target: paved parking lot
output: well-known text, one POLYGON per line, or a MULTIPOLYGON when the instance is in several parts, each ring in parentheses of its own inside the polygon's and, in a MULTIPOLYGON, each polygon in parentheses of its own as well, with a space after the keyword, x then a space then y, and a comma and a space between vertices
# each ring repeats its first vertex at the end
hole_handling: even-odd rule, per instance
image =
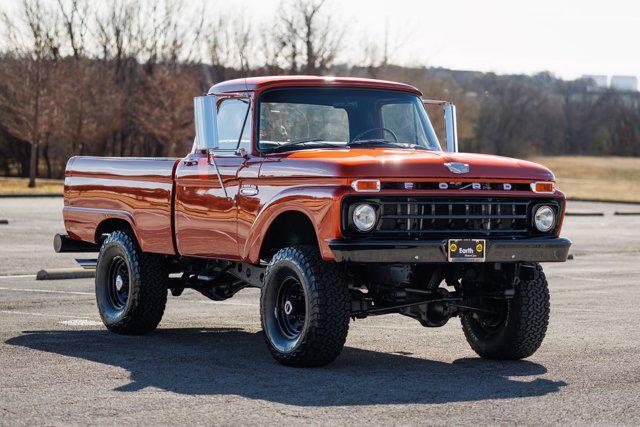
POLYGON ((293 369, 276 365, 266 349, 259 326, 258 291, 246 290, 226 302, 212 302, 192 291, 170 300, 159 330, 145 337, 124 337, 108 333, 99 322, 91 279, 56 281, 35 281, 35 272, 44 267, 74 267, 73 256, 54 254, 51 248, 52 234, 63 230, 61 218, 62 199, 0 199, 0 216, 10 220, 0 230, 0 424, 169 423, 245 424, 252 423, 376 424, 459 423, 640 423, 640 216, 615 216, 615 211, 640 212, 640 206, 585 203, 571 203, 568 209, 574 212, 604 212, 604 217, 567 217, 563 233, 574 241, 574 259, 564 264, 545 264, 552 295, 552 315, 547 337, 539 351, 528 360, 516 362, 492 362, 478 359, 467 345, 456 318, 440 329, 427 329, 410 319, 397 315, 376 317, 353 322, 345 349, 336 363, 321 369, 293 369))

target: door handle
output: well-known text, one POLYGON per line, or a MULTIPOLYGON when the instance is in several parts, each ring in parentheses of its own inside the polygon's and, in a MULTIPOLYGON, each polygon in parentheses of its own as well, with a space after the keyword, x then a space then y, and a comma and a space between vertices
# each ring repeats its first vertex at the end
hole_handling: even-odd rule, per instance
POLYGON ((198 164, 198 159, 196 158, 186 158, 183 160, 183 164, 186 166, 193 166, 198 164))

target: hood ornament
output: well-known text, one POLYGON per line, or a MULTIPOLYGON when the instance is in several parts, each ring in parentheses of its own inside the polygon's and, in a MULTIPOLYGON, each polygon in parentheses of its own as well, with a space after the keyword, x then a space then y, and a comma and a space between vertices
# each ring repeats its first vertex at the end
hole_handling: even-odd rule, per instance
POLYGON ((465 163, 457 162, 448 162, 443 164, 453 173, 458 174, 468 173, 469 171, 469 165, 465 163))

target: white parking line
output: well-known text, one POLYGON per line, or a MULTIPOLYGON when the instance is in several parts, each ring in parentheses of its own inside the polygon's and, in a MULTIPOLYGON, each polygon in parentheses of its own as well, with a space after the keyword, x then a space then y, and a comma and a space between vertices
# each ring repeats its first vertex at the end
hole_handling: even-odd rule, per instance
POLYGON ((69 319, 71 320, 66 320, 58 322, 60 324, 67 326, 103 326, 102 322, 86 319, 69 319))
POLYGON ((34 274, 24 274, 22 275, 6 275, 0 276, 0 279, 5 279, 24 278, 36 278, 36 275, 34 274))
POLYGON ((35 312, 27 312, 11 310, 0 310, 0 313, 4 314, 27 315, 35 316, 40 317, 58 317, 74 319, 79 319, 88 320, 87 317, 75 316, 71 315, 59 314, 39 313, 35 312))
POLYGON ((183 302, 193 303, 204 304, 222 305, 237 306, 253 307, 258 308, 259 306, 258 304, 246 303, 235 302, 227 301, 203 301, 197 300, 199 301, 184 300, 183 302))
MULTIPOLYGON (((92 292, 66 291, 58 290, 33 289, 23 288, 16 288, 0 287, 0 290, 20 292, 47 293, 63 294, 78 295, 82 295, 93 296, 96 295, 92 292)), ((207 304, 237 306, 258 307, 258 304, 246 303, 235 302, 221 301, 199 301, 183 300, 179 302, 193 303, 202 304, 207 304)))
POLYGON ((14 288, 0 287, 0 290, 12 291, 21 292, 47 293, 63 294, 78 295, 89 295, 93 296, 95 294, 92 292, 88 292, 68 291, 44 289, 36 289, 18 288, 14 288))

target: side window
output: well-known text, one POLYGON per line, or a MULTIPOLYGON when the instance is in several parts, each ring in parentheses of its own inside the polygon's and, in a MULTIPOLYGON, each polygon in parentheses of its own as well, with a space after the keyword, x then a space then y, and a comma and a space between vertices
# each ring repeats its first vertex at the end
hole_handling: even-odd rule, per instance
POLYGON ((217 121, 219 150, 234 150, 238 145, 238 141, 240 137, 240 147, 250 150, 251 120, 249 111, 250 107, 250 102, 248 98, 244 99, 227 99, 222 101, 218 108, 217 121))
POLYGON ((392 130, 396 135, 399 142, 413 144, 428 145, 425 137, 425 133, 421 122, 413 103, 392 103, 388 104, 384 104, 381 109, 381 113, 383 126, 392 130))

